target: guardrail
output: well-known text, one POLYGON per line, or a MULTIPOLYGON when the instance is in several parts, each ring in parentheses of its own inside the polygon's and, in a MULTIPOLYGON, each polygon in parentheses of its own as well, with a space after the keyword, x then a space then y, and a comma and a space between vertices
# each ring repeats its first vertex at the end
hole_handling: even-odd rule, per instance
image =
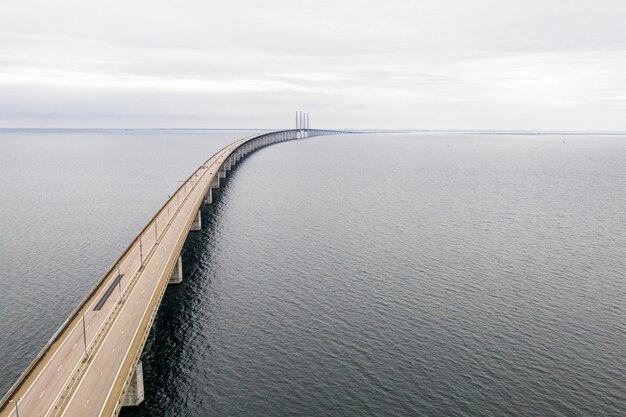
MULTIPOLYGON (((123 277, 119 279, 120 293, 116 305, 108 311, 107 316, 96 333, 87 344, 85 335, 85 352, 87 356, 94 343, 98 341, 102 332, 118 309, 120 301, 129 287, 136 279, 138 274, 142 271, 144 255, 144 238, 150 238, 145 243, 149 243, 146 254, 148 258, 158 243, 159 239, 188 196, 198 184, 193 180, 201 171, 213 167, 224 153, 229 152, 229 156, 243 146, 256 140, 280 134, 293 135, 290 140, 323 135, 353 133, 344 131, 308 129, 288 130, 270 132, 257 135, 252 135, 238 140, 222 148, 208 159, 183 182, 149 221, 103 276, 96 283, 92 289, 81 301, 20 375, 17 380, 5 394, 0 401, 0 411, 6 408, 8 401, 20 387, 34 369, 44 358, 53 344, 61 339, 62 334, 68 330, 73 323, 74 327, 66 337, 71 336, 91 307, 110 283, 110 279, 118 277, 124 270, 123 277), (167 213, 167 225, 159 232, 158 227, 160 218, 167 213), (122 289, 121 283, 125 277, 126 282, 122 289), (139 265, 135 264, 139 254, 139 265), (152 231, 154 227, 154 238, 152 231), (172 205, 174 209, 172 214, 172 205)), ((55 402, 64 401, 61 395, 55 402)), ((205 188, 205 193, 211 185, 207 184, 205 188)), ((80 370, 77 365, 73 373, 80 370)), ((215 173, 220 169, 220 164, 215 173)))

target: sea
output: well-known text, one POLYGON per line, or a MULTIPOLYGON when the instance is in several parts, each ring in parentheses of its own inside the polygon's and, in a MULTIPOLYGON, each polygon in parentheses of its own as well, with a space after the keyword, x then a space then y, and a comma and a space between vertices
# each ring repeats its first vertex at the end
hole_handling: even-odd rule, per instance
MULTIPOLYGON (((203 231, 190 235, 182 251, 184 283, 168 287, 143 353, 145 401, 141 407, 124 410, 121 416, 626 416, 626 135, 504 132, 378 132, 317 137, 273 145, 251 154, 232 171, 210 207, 202 213, 203 231)), ((255 132, 230 130, 153 129, 1 129, 0 142, 0 395, 6 392, 26 366, 187 175, 223 146, 255 132)))

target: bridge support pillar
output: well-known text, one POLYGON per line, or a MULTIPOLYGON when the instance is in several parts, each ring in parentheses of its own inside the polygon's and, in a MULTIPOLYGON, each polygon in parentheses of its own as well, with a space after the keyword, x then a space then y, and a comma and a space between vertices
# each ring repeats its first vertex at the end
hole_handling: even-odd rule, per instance
POLYGON ((221 179, 226 177, 226 173, 225 166, 226 163, 225 162, 219 170, 218 173, 218 178, 221 179))
POLYGON ((212 181, 211 186, 212 189, 219 189, 220 187, 220 182, 219 173, 216 175, 215 175, 212 181))
POLYGON ((211 186, 214 184, 211 184, 211 185, 208 189, 207 193, 206 193, 203 201, 204 205, 208 205, 212 204, 212 191, 213 187, 211 186))
POLYGON ((201 220, 201 212, 202 211, 198 210, 197 214, 194 219, 190 228, 191 231, 197 231, 201 230, 202 223, 201 220))
POLYGON ((135 367, 123 397, 122 402, 122 407, 135 406, 139 406, 144 400, 144 392, 143 371, 142 362, 140 361, 135 367))
POLYGON ((177 284, 181 283, 183 279, 182 268, 182 258, 179 256, 178 260, 177 260, 173 270, 172 271, 169 279, 168 284, 177 284))

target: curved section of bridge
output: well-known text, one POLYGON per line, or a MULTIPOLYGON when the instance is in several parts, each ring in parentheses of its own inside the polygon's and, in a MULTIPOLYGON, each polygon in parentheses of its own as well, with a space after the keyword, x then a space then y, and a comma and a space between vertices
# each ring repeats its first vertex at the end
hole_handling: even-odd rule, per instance
POLYGON ((278 131, 240 139, 223 148, 201 165, 178 189, 157 213, 31 363, 0 402, 0 417, 71 416, 79 417, 98 416, 116 416, 123 405, 139 405, 143 400, 143 379, 140 359, 142 350, 166 288, 170 284, 179 283, 183 280, 180 253, 189 231, 201 229, 200 209, 203 204, 211 204, 213 191, 220 187, 220 182, 241 159, 258 149, 275 143, 314 136, 346 133, 341 131, 307 129, 278 131))

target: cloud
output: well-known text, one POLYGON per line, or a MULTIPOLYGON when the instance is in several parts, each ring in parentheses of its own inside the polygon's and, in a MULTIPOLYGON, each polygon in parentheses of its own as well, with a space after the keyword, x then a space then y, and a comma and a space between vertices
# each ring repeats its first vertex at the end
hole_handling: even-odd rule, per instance
POLYGON ((623 1, 537 0, 461 0, 325 1, 163 1, 35 1, 5 2, 0 13, 0 126, 255 127, 281 127, 289 125, 295 109, 309 110, 318 126, 338 127, 489 128, 532 129, 626 129, 625 109, 626 83, 626 32, 621 21, 626 5, 623 1))

